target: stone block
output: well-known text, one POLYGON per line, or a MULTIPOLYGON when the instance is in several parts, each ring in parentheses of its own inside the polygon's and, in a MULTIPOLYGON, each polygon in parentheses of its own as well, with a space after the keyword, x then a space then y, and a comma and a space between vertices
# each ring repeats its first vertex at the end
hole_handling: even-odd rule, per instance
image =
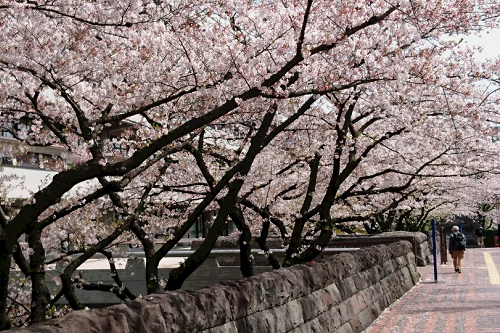
POLYGON ((361 329, 360 333, 362 331, 371 325, 373 321, 377 318, 378 314, 376 315, 372 308, 373 307, 367 307, 356 316, 357 319, 361 329))
POLYGON ((218 292, 217 297, 224 299, 229 309, 227 315, 232 320, 250 315, 254 313, 262 310, 260 300, 255 295, 255 287, 251 280, 245 279, 233 282, 223 282, 211 287, 206 288, 208 293, 212 289, 217 288, 218 292))
POLYGON ((237 329, 235 322, 229 322, 225 324, 224 325, 206 329, 198 332, 202 333, 234 333, 238 332, 237 329))
POLYGON ((288 324, 287 309, 285 305, 280 305, 282 306, 275 307, 268 310, 265 310, 270 314, 266 317, 268 318, 272 318, 269 320, 273 332, 286 332, 289 325, 288 324))
POLYGON ((351 328, 352 332, 362 332, 363 330, 363 326, 359 318, 357 317, 353 317, 349 322, 349 324, 351 328))
POLYGON ((339 289, 341 294, 342 300, 345 300, 349 298, 357 292, 357 290, 356 286, 354 282, 354 278, 355 277, 351 276, 339 282, 339 289))
POLYGON ((384 271, 386 275, 390 274, 395 271, 395 268, 393 263, 392 260, 390 260, 382 263, 382 268, 384 271))
POLYGON ((302 308, 303 318, 304 316, 304 321, 306 322, 313 319, 314 318, 320 313, 317 305, 318 299, 316 295, 312 294, 299 298, 298 300, 302 308))
POLYGON ((351 323, 347 323, 337 329, 336 333, 354 333, 350 324, 351 323))
POLYGON ((363 282, 362 289, 368 288, 370 286, 378 282, 378 279, 376 279, 378 273, 375 269, 374 271, 373 267, 360 273, 361 279, 363 282))
POLYGON ((331 284, 324 289, 332 296, 332 300, 334 303, 334 305, 338 304, 342 301, 342 297, 339 289, 337 286, 337 284, 331 284))
POLYGON ((304 323, 304 316, 302 312, 302 307, 298 298, 284 305, 286 312, 287 320, 288 324, 287 329, 290 330, 290 329, 298 327, 304 323))
POLYGON ((347 301, 344 301, 337 306, 339 314, 340 314, 341 322, 343 324, 349 322, 350 318, 351 319, 349 310, 347 305, 347 301))
POLYGON ((357 296, 361 298, 365 304, 367 306, 372 303, 373 303, 374 299, 373 296, 372 291, 369 286, 367 288, 360 291, 357 296))
POLYGON ((317 317, 315 319, 317 322, 319 326, 323 328, 325 332, 336 332, 336 329, 341 326, 341 316, 339 312, 337 307, 332 307, 334 308, 331 308, 327 311, 321 314, 317 317))
POLYGON ((358 291, 362 290, 368 287, 369 283, 369 280, 366 275, 366 271, 364 271, 352 276, 352 280, 354 284, 355 290, 358 291))
POLYGON ((336 290, 332 288, 328 288, 321 289, 311 294, 314 295, 316 300, 315 300, 317 315, 327 311, 332 307, 337 304, 340 300, 337 293, 338 289, 336 290), (333 289, 333 295, 332 291, 333 289))
POLYGON ((159 306, 169 329, 173 332, 184 327, 196 327, 197 323, 190 320, 195 317, 197 312, 196 307, 193 306, 194 301, 194 297, 188 293, 179 291, 167 294, 148 295, 143 298, 128 302, 128 308, 139 314, 144 307, 153 306, 159 306))
POLYGON ((349 317, 354 317, 356 316, 366 308, 367 304, 363 298, 357 294, 355 295, 354 295, 346 301, 349 317))
POLYGON ((270 311, 264 311, 259 313, 248 316, 242 319, 244 323, 244 326, 240 326, 239 324, 242 320, 238 320, 236 323, 239 332, 260 332, 279 333, 276 328, 278 328, 276 319, 270 311))

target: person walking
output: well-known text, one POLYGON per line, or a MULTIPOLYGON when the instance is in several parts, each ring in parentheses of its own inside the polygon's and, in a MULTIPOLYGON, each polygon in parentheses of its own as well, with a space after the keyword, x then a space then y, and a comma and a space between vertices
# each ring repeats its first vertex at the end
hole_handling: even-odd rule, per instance
POLYGON ((460 273, 466 247, 466 239, 464 234, 459 231, 459 226, 452 226, 452 232, 449 239, 449 252, 453 259, 453 263, 455 272, 460 273))
POLYGON ((476 234, 477 243, 480 248, 483 248, 484 246, 484 239, 485 233, 483 227, 478 227, 480 228, 476 229, 475 236, 476 234))

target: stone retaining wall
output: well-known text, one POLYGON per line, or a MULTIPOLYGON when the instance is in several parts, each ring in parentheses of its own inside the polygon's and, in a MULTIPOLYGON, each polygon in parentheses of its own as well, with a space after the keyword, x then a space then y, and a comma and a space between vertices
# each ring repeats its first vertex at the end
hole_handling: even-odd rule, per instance
POLYGON ((432 245, 432 235, 430 238, 427 234, 420 232, 416 232, 397 231, 393 232, 388 232, 373 236, 376 240, 378 238, 398 240, 405 240, 409 241, 412 245, 415 256, 416 254, 417 265, 423 267, 427 266, 432 260, 432 246, 433 245, 429 246, 429 239, 432 245))
POLYGON ((427 266, 432 260, 432 251, 430 246, 429 248, 428 236, 421 232, 394 231, 396 232, 387 232, 379 234, 370 235, 341 236, 332 238, 327 246, 336 247, 366 247, 378 244, 386 244, 403 240, 410 242, 412 246, 412 250, 415 255, 417 265, 421 267, 427 266))
POLYGON ((147 296, 138 300, 101 309, 75 311, 61 318, 12 332, 164 332, 244 333, 251 332, 361 332, 388 306, 413 287, 419 280, 411 244, 405 241, 383 245, 379 245, 351 253, 342 253, 330 259, 261 274, 250 278, 221 283, 196 291, 179 291, 147 296))

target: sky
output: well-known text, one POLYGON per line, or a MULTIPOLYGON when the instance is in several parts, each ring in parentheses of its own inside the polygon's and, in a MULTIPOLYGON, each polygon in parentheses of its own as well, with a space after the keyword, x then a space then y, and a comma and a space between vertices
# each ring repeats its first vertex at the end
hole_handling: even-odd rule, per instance
POLYGON ((469 36, 465 38, 465 42, 469 45, 479 45, 484 48, 483 52, 477 54, 478 60, 482 60, 491 59, 496 57, 500 57, 500 29, 493 29, 488 33, 483 33, 480 37, 474 36, 469 36))

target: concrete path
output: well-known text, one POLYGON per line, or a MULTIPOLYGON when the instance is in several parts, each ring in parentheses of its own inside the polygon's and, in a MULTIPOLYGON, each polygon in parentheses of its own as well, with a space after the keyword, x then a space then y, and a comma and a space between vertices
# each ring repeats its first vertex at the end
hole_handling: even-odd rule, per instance
MULTIPOLYGON (((455 273, 452 262, 448 261, 447 265, 438 265, 438 279, 436 284, 434 278, 434 269, 432 264, 426 267, 420 267, 418 270, 421 275, 421 282, 383 313, 364 333, 496 333, 500 332, 500 248, 466 249, 465 260, 462 266, 462 274, 455 273)), ((449 254, 447 260, 451 260, 449 254)))

